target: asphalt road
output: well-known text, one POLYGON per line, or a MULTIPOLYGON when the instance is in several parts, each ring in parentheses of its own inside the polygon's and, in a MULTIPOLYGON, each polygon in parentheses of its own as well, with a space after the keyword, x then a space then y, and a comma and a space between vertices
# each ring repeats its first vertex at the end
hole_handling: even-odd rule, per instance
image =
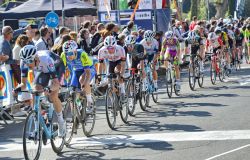
MULTIPOLYGON (((165 85, 161 82, 159 100, 158 104, 151 103, 151 108, 146 112, 142 112, 138 105, 136 111, 136 117, 130 117, 130 124, 125 126, 119 118, 117 129, 113 131, 109 128, 107 124, 103 105, 97 107, 97 119, 92 138, 86 138, 83 134, 80 128, 78 134, 73 137, 72 144, 69 148, 65 147, 62 154, 56 155, 52 150, 49 144, 43 147, 40 159, 44 160, 65 159, 91 159, 95 160, 102 159, 123 159, 140 160, 144 159, 153 160, 233 160, 250 160, 250 73, 250 65, 243 65, 243 70, 234 73, 223 83, 218 81, 216 85, 211 84, 209 77, 205 77, 204 88, 199 88, 195 91, 191 91, 188 85, 187 74, 182 74, 182 90, 180 98, 175 96, 171 99, 167 98, 165 85)), ((6 160, 13 159, 23 159, 22 144, 22 138, 23 118, 18 118, 15 124, 5 125, 0 120, 0 159, 6 160)), ((103 104, 101 99, 98 104, 103 104)))

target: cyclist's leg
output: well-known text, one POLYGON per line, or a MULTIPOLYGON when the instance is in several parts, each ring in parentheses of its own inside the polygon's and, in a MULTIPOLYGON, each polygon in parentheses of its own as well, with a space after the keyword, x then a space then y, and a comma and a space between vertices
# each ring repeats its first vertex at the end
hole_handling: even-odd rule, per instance
POLYGON ((156 62, 156 63, 152 63, 154 64, 152 68, 153 69, 152 73, 153 71, 153 78, 154 86, 157 90, 158 86, 158 82, 157 84, 158 79, 158 75, 156 69, 156 65, 157 61, 158 54, 154 54, 153 58, 153 62, 156 62))

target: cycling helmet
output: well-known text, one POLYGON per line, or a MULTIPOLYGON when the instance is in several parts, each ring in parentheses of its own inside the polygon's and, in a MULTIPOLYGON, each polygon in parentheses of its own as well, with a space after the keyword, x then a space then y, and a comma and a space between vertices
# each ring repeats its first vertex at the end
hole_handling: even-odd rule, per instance
POLYGON ((192 31, 188 33, 188 38, 193 40, 194 39, 196 38, 196 33, 193 31, 192 31))
POLYGON ((150 30, 146 30, 148 31, 145 31, 144 36, 145 39, 151 41, 152 41, 155 35, 156 34, 152 31, 150 30))
POLYGON ((216 27, 218 28, 215 28, 215 32, 216 34, 220 34, 222 32, 220 27, 216 27))
POLYGON ((21 50, 19 54, 20 58, 24 63, 28 63, 29 64, 33 62, 37 51, 35 46, 31 45, 28 45, 24 46, 21 50))
POLYGON ((228 29, 227 28, 223 28, 223 32, 228 33, 228 29))
POLYGON ((208 34, 208 40, 212 40, 216 39, 216 34, 213 32, 212 32, 208 34))
POLYGON ((173 38, 174 37, 174 33, 172 31, 168 31, 165 33, 165 37, 168 38, 173 38))
POLYGON ((109 46, 113 46, 117 45, 117 41, 116 41, 115 37, 111 36, 109 36, 105 38, 104 42, 104 46, 108 47, 109 46))
POLYGON ((125 39, 125 45, 135 44, 136 42, 136 37, 132 35, 128 35, 125 39))
POLYGON ((73 52, 77 50, 78 46, 76 42, 72 40, 68 40, 70 41, 67 41, 64 43, 62 49, 63 47, 63 52, 65 53, 69 53, 73 52))

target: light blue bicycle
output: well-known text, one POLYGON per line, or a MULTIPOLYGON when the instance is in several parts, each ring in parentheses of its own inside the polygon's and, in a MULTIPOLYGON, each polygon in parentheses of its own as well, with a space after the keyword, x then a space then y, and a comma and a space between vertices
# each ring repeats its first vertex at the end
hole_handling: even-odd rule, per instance
POLYGON ((152 98, 155 103, 159 102, 158 101, 158 91, 155 87, 153 81, 152 64, 148 62, 145 59, 145 69, 147 81, 147 85, 146 90, 144 93, 143 91, 140 100, 139 98, 141 109, 144 111, 146 111, 146 108, 149 107, 150 97, 151 94, 152 96, 152 98))
POLYGON ((64 141, 65 143, 64 137, 60 138, 58 136, 58 128, 57 117, 54 111, 53 105, 52 104, 48 102, 47 97, 43 96, 42 95, 43 91, 21 91, 23 92, 27 92, 32 94, 34 98, 34 108, 28 115, 26 119, 23 131, 23 148, 24 156, 26 160, 35 160, 39 159, 41 151, 42 145, 42 141, 45 146, 47 144, 47 140, 50 139, 51 144, 53 151, 57 154, 61 152, 64 146, 64 141))

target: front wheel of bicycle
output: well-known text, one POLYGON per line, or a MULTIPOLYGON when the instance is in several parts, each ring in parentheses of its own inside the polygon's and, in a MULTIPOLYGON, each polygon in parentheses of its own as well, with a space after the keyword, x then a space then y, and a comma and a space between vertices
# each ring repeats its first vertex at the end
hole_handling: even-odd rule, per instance
POLYGON ((86 112, 87 103, 86 99, 83 99, 82 105, 83 105, 81 112, 81 115, 82 127, 84 135, 88 137, 92 135, 91 134, 93 130, 95 125, 96 115, 96 109, 94 95, 91 96, 93 103, 93 105, 91 109, 90 108, 91 112, 89 113, 86 112))
POLYGON ((127 91, 126 96, 126 100, 123 102, 120 101, 119 107, 120 106, 121 107, 120 110, 120 116, 123 122, 126 124, 128 123, 128 117, 129 113, 128 115, 129 108, 128 103, 128 95, 129 95, 127 91))
POLYGON ((195 67, 194 65, 196 64, 192 63, 191 63, 189 67, 189 85, 191 90, 194 91, 195 89, 196 78, 195 67))
POLYGON ((51 132, 52 136, 50 140, 53 151, 58 154, 61 153, 61 152, 63 149, 65 142, 65 136, 63 137, 58 137, 58 132, 59 128, 58 123, 58 119, 56 115, 55 111, 53 111, 51 123, 51 132))
POLYGON ((171 69, 167 69, 166 72, 166 85, 168 97, 171 98, 172 97, 173 87, 172 82, 172 78, 171 69))
POLYGON ((66 122, 66 131, 65 140, 65 144, 67 147, 70 143, 73 137, 74 131, 74 123, 76 120, 75 115, 74 117, 74 113, 73 102, 70 100, 69 100, 65 103, 63 112, 64 118, 66 122))
POLYGON ((210 76, 211 82, 214 86, 216 84, 216 80, 217 74, 215 67, 214 69, 214 64, 213 63, 215 62, 211 61, 210 68, 210 76))
POLYGON ((201 73, 200 69, 200 65, 198 68, 199 75, 198 80, 198 84, 200 88, 203 88, 204 80, 204 73, 201 73))
POLYGON ((116 109, 115 104, 116 104, 115 100, 115 96, 113 94, 112 89, 111 87, 107 89, 106 96, 106 115, 107 121, 109 126, 112 130, 115 129, 116 121, 116 109))
POLYGON ((40 156, 42 145, 42 134, 40 126, 38 122, 38 118, 36 113, 35 111, 31 111, 28 115, 25 121, 24 129, 23 130, 23 150, 25 159, 30 160, 38 160, 40 156))
POLYGON ((127 88, 126 86, 128 93, 128 113, 130 116, 134 116, 135 108, 136 93, 135 93, 136 91, 135 86, 132 80, 129 80, 127 84, 127 88))
POLYGON ((227 73, 226 69, 227 70, 225 65, 221 63, 220 62, 220 67, 219 78, 221 82, 224 82, 225 76, 226 78, 226 71, 227 73))

